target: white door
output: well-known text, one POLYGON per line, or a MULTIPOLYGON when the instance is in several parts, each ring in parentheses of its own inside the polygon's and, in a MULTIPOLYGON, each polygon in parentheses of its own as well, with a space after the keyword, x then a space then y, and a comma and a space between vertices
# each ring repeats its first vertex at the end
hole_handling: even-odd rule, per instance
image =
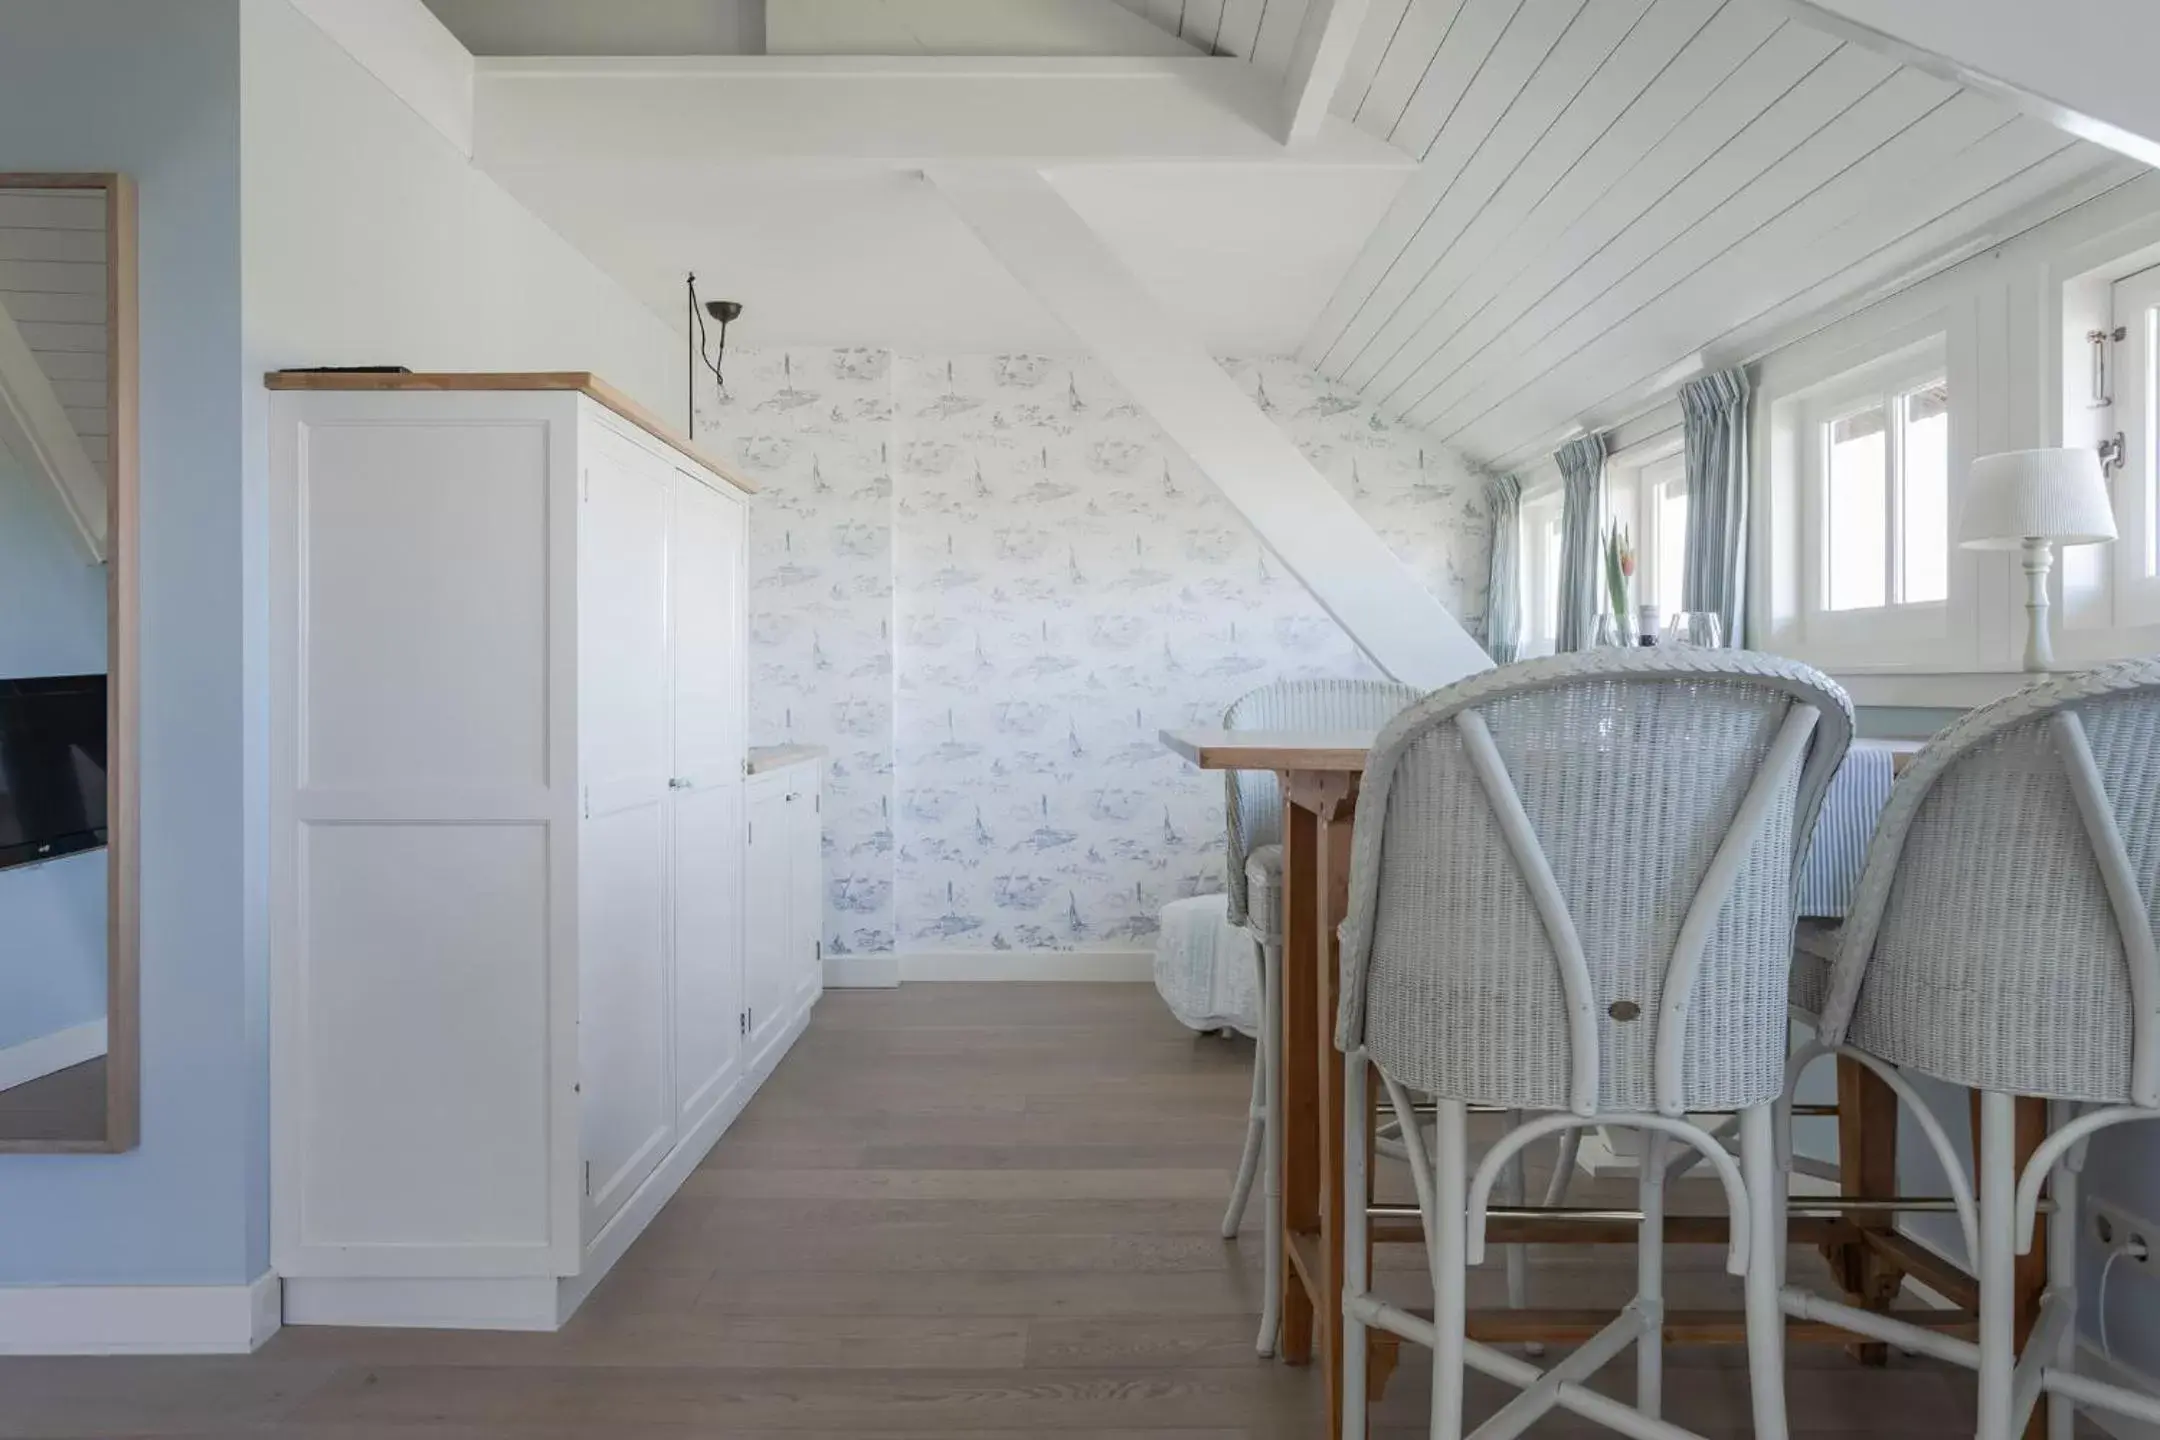
POLYGON ((811 1003, 822 988, 823 879, 822 828, 819 767, 812 761, 793 768, 797 779, 791 790, 792 826, 792 949, 797 1005, 811 1003))
POLYGON ((789 961, 793 942, 792 807, 788 802, 790 771, 779 771, 755 777, 748 786, 747 945, 744 970, 748 1054, 753 1063, 771 1043, 785 1019, 795 990, 795 972, 789 961))
POLYGON ((673 1144, 675 1104, 668 1068, 667 998, 669 703, 666 546, 671 472, 629 445, 586 431, 579 533, 579 725, 583 820, 580 833, 579 1072, 588 1241, 647 1176, 673 1144))
POLYGON ((678 473, 669 559, 673 653, 674 1031, 678 1130, 691 1128, 723 1098, 741 1070, 743 994, 743 622, 741 592, 744 546, 744 509, 688 475, 678 473))

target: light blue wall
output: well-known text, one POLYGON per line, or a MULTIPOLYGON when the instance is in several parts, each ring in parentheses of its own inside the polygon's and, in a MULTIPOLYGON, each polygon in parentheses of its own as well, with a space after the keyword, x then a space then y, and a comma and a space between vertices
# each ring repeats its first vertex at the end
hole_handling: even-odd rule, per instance
MULTIPOLYGON (((0 1050, 102 1018, 105 1012, 105 860, 93 852, 0 872, 0 1050)), ((0 678, 101 673, 106 663, 105 569, 92 564, 46 483, 0 449, 0 678)))
POLYGON ((247 996, 259 986, 260 958, 244 948, 243 579, 238 30, 237 0, 7 0, 0 8, 0 170, 120 170, 134 176, 140 193, 141 866, 142 1146, 120 1156, 0 1156, 0 1282, 244 1283, 264 1268, 267 1251, 257 1141, 266 1085, 263 1053, 247 1017, 247 996))

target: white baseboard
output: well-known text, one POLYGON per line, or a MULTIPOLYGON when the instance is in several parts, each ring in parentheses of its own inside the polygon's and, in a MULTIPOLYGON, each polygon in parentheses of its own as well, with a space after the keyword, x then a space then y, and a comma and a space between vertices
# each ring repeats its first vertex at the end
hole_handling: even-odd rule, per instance
POLYGON ((0 1287, 0 1355, 245 1354, 259 1347, 280 1327, 281 1289, 278 1277, 267 1273, 250 1283, 220 1286, 76 1286, 0 1287))
POLYGON ((1150 950, 1045 951, 967 950, 903 952, 897 956, 902 982, 1146 982, 1153 978, 1154 952, 1150 950))
POLYGON ((559 1280, 546 1276, 482 1278, 326 1277, 290 1277, 285 1280, 284 1316, 287 1324, 366 1327, 543 1331, 557 1329, 559 1280))
POLYGON ((94 1059, 108 1052, 108 1021, 101 1018, 11 1046, 0 1050, 0 1090, 8 1089, 94 1059))
POLYGON ((295 1277, 285 1281, 285 1320, 294 1325, 522 1331, 553 1331, 566 1322, 695 1170, 806 1029, 812 1006, 805 1005, 588 1243, 578 1275, 449 1278, 295 1277))
POLYGON ((827 988, 894 988, 901 982, 900 958, 892 952, 879 953, 841 956, 829 955, 824 958, 824 977, 827 988))

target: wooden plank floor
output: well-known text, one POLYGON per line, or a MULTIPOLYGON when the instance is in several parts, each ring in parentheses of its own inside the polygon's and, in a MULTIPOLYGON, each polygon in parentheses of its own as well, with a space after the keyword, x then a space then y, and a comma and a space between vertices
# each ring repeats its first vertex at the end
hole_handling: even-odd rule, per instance
MULTIPOLYGON (((1319 1402, 1315 1375, 1253 1356, 1259 1288, 1256 1240, 1225 1243, 1215 1233, 1243 1130, 1250 1048, 1179 1030, 1148 986, 924 986, 828 995, 797 1051, 569 1327, 555 1336, 288 1328, 252 1358, 0 1361, 0 1437, 275 1436, 309 1440, 665 1440, 967 1435, 977 1440, 1040 1440, 1047 1433, 1119 1440, 1272 1440, 1316 1434, 1319 1402)), ((1916 1440, 1971 1434, 1970 1380, 1915 1360, 1862 1371, 1831 1349, 1794 1353, 1790 1404, 1796 1435, 1916 1440)), ((1667 1415, 1717 1438, 1748 1435, 1745 1373, 1734 1351, 1671 1351, 1667 1415)), ((1632 1285, 1632 1250, 1535 1253, 1537 1304, 1615 1304, 1632 1285)), ((1376 1415, 1379 1436, 1423 1435, 1428 1368, 1413 1349, 1376 1415)), ((1674 1250, 1672 1304, 1738 1304, 1715 1251, 1674 1250)), ((1412 1300, 1422 1288, 1417 1251, 1386 1251, 1384 1287, 1412 1300)), ((1530 1433, 1571 1437, 1602 1432, 1559 1418, 1530 1433)), ((1501 1402, 1497 1386, 1473 1386, 1474 1419, 1501 1402)), ((1629 1393, 1633 1365, 1625 1358, 1608 1373, 1616 1395, 1629 1393)), ((1478 1303, 1498 1303, 1498 1275, 1483 1275, 1478 1303)))

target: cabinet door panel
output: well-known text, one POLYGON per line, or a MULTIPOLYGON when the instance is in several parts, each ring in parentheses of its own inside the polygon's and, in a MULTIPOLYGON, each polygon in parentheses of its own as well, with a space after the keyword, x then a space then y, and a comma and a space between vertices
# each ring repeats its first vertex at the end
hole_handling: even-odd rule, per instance
POLYGON ((588 1239, 612 1216, 673 1144, 675 1107, 669 1066, 667 929, 667 766, 668 707, 666 549, 670 472, 627 449, 595 439, 587 447, 579 532, 579 751, 584 785, 580 883, 578 1056, 588 1239))
POLYGON ((727 1092, 739 1073, 742 1055, 743 969, 743 785, 737 779, 677 792, 674 803, 674 1022, 678 1130, 688 1130, 727 1092))
POLYGON ((823 884, 822 826, 819 767, 812 763, 797 767, 800 778, 794 787, 791 845, 793 853, 791 923, 795 994, 805 1003, 823 987, 821 944, 823 925, 823 884))
POLYGON ((675 478, 676 503, 669 550, 674 708, 674 775, 700 786, 741 779, 744 754, 745 696, 745 629, 742 583, 745 532, 743 507, 680 471, 675 478))
POLYGON ((785 773, 758 776, 749 787, 747 878, 748 941, 744 965, 746 1000, 750 1015, 749 1058, 754 1061, 777 1032, 786 1015, 794 989, 794 971, 789 963, 792 939, 791 811, 785 773))

